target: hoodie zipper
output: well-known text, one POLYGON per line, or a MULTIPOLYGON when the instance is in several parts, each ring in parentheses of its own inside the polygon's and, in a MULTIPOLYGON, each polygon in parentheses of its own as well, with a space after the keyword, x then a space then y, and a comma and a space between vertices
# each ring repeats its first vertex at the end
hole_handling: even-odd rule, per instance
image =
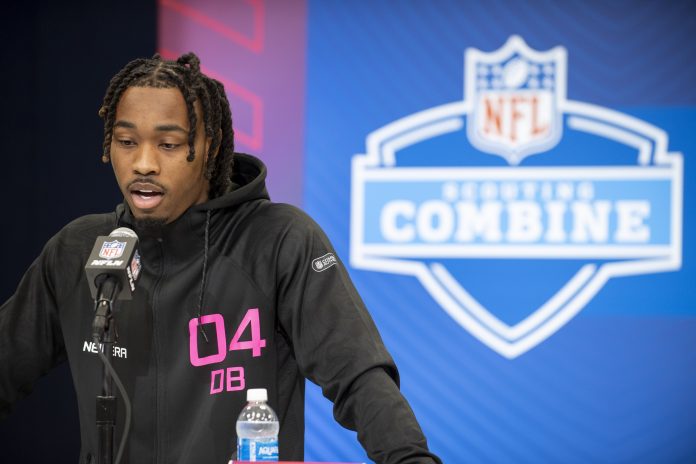
POLYGON ((158 332, 157 309, 157 304, 159 297, 159 293, 164 274, 165 262, 163 244, 163 238, 157 238, 160 257, 160 271, 154 289, 152 303, 153 333, 154 363, 155 411, 154 419, 155 433, 154 459, 153 460, 154 463, 159 463, 159 459, 161 442, 161 433, 159 425, 160 421, 160 407, 159 368, 159 356, 160 350, 158 332))

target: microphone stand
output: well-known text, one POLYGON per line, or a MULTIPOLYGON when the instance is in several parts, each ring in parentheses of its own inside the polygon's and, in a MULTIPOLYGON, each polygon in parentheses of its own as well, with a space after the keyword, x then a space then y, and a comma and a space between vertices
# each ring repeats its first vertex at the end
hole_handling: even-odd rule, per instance
MULTIPOLYGON (((118 335, 112 309, 113 303, 120 290, 120 285, 117 279, 111 276, 106 276, 98 286, 99 290, 95 302, 95 315, 92 330, 93 341, 101 347, 103 354, 110 364, 113 354, 113 347, 118 335)), ((107 367, 103 364, 102 375, 102 393, 96 397, 96 422, 98 441, 98 449, 97 464, 113 464, 114 456, 114 440, 117 405, 116 398, 113 394, 113 382, 112 377, 107 367)))

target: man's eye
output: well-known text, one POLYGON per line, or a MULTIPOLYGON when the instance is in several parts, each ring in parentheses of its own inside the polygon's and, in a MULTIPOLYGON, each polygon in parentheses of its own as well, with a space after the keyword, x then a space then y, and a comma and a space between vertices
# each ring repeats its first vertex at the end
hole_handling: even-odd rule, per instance
POLYGON ((118 139, 118 144, 125 147, 134 146, 135 144, 135 142, 131 140, 127 139, 118 139))
POLYGON ((162 142, 161 147, 167 150, 172 150, 177 148, 181 145, 180 144, 168 143, 163 143, 162 142))

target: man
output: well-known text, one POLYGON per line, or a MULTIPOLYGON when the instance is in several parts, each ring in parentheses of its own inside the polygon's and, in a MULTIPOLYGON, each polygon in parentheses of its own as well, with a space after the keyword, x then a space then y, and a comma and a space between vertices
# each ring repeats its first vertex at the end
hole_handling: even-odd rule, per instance
MULTIPOLYGON (((79 403, 82 442, 81 463, 96 461, 95 396, 101 392, 101 363, 91 342, 92 303, 83 268, 96 238, 122 226, 133 228, 139 236, 143 270, 132 301, 118 302, 115 316, 118 334, 113 361, 133 404, 132 426, 123 462, 202 463, 226 462, 235 450, 235 421, 245 402, 245 390, 265 387, 280 421, 279 444, 281 460, 303 460, 304 377, 318 384, 334 405, 334 416, 343 426, 354 429, 371 459, 381 463, 422 463, 440 462, 427 448, 426 442, 409 406, 398 390, 398 373, 356 291, 321 229, 299 209, 270 202, 264 185, 265 168, 260 161, 248 155, 234 153, 231 114, 222 84, 200 73, 199 59, 192 53, 170 62, 159 58, 133 60, 112 79, 99 113, 105 120, 103 162, 110 162, 125 200, 114 213, 88 216, 76 219, 51 239, 23 278, 14 296, 0 308, 0 412, 7 409, 43 372, 68 358, 79 403)), ((122 419, 116 440, 122 435, 122 419)))

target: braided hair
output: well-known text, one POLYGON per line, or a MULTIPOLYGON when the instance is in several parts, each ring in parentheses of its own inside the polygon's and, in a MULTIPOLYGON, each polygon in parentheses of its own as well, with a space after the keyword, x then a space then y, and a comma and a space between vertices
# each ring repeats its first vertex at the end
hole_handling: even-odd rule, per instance
POLYGON ((143 58, 131 61, 111 79, 98 115, 104 120, 104 132, 102 161, 106 163, 110 161, 110 150, 117 105, 123 94, 129 87, 179 88, 186 103, 190 129, 188 138, 189 152, 187 160, 192 162, 196 155, 194 145, 197 117, 194 107, 196 100, 201 104, 206 136, 212 139, 207 155, 206 177, 210 182, 209 198, 214 198, 226 192, 231 184, 234 147, 234 135, 230 107, 222 83, 200 72, 200 59, 193 53, 188 53, 181 56, 175 61, 164 60, 158 53, 149 59, 143 58))

